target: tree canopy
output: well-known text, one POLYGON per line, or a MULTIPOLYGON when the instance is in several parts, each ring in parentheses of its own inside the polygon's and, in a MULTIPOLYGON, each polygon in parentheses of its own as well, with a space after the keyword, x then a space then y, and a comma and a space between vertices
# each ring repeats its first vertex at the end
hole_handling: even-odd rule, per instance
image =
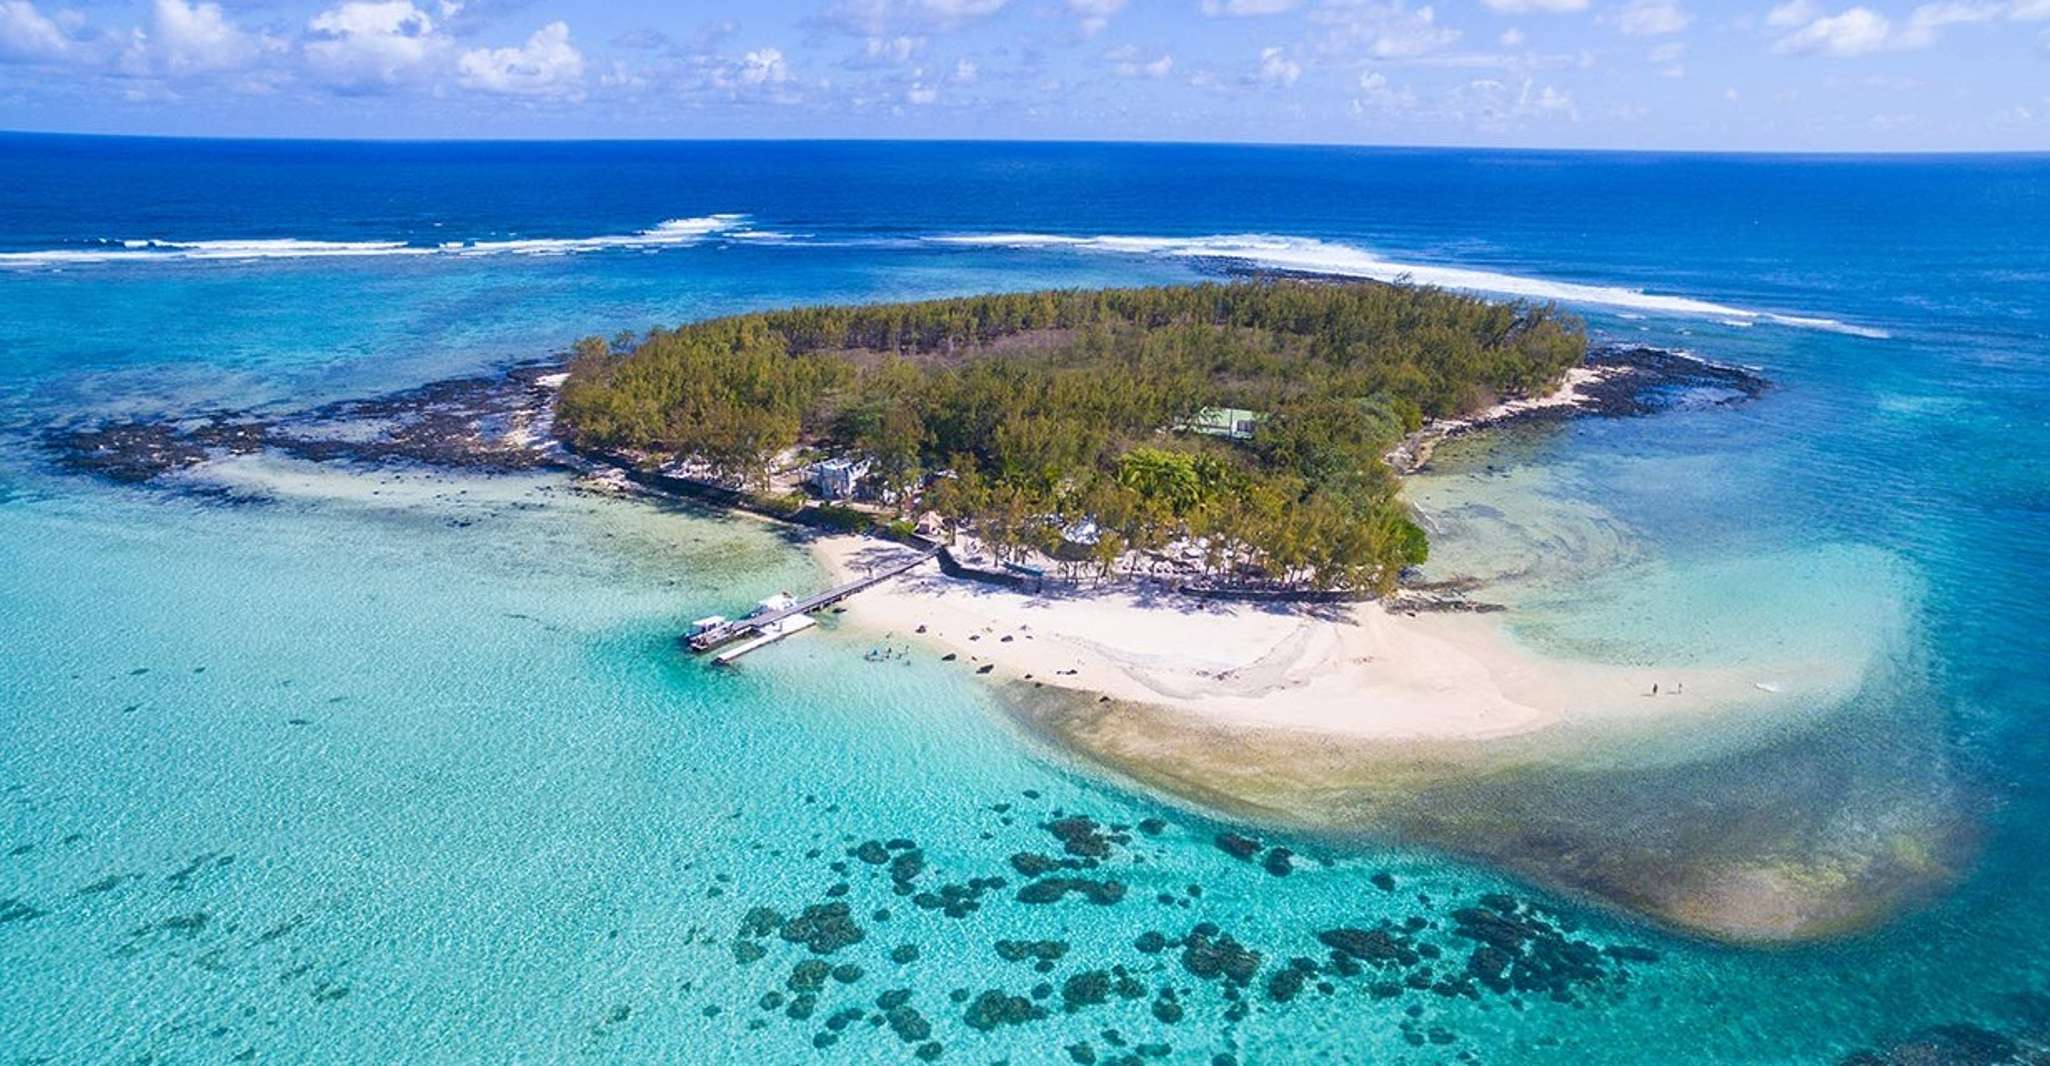
POLYGON ((741 315, 652 332, 622 356, 598 340, 581 345, 561 397, 558 420, 579 445, 694 458, 734 481, 761 483, 775 455, 799 442, 871 457, 874 476, 903 496, 930 482, 925 502, 1002 553, 1035 550, 1109 570, 1155 557, 1171 544, 1202 544, 1203 566, 1219 580, 1385 588, 1403 565, 1421 561, 1426 544, 1401 504, 1396 479, 1380 457, 1425 418, 1463 415, 1503 397, 1546 390, 1586 351, 1582 325, 1547 305, 1496 302, 1417 286, 1267 281, 1152 288, 1002 294, 904 304, 815 307, 741 315), (1203 409, 1229 406, 1258 413, 1250 440, 1228 440, 1186 431, 1203 409), (1098 532, 1089 544, 1062 537, 1083 520, 1098 532))

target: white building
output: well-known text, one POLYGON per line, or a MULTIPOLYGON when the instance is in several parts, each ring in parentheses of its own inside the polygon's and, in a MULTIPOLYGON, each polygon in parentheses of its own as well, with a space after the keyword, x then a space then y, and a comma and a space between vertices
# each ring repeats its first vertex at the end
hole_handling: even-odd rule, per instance
POLYGON ((813 487, 825 498, 836 500, 853 498, 860 482, 867 474, 871 465, 869 460, 843 457, 818 462, 807 467, 804 473, 805 482, 813 487))

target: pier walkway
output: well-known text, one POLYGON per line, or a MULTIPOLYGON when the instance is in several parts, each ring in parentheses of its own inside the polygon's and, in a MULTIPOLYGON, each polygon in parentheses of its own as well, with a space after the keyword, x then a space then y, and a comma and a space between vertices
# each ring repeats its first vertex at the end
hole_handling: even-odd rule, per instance
POLYGON ((689 646, 695 652, 705 652, 742 638, 784 632, 780 623, 826 608, 858 593, 911 570, 936 557, 940 549, 934 548, 906 560, 881 567, 863 577, 795 601, 787 607, 761 611, 746 617, 719 623, 689 637, 689 646))

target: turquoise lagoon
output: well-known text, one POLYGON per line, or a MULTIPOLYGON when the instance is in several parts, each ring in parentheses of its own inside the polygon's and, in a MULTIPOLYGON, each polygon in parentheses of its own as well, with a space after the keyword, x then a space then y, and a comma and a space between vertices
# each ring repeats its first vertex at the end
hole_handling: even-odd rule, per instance
MULTIPOLYGON (((0 218, 0 240, 24 254, 128 238, 412 239, 431 216, 466 238, 630 232, 668 217, 745 210, 762 236, 559 256, 271 257, 20 264, 1 271, 0 566, 0 1057, 57 1062, 909 1061, 915 1046, 866 1018, 833 1032, 831 1014, 904 987, 949 1061, 1063 1062, 1079 1040, 1108 1060, 1106 1030, 1169 1061, 1498 1062, 1827 1062, 1949 1023, 2017 1036, 2040 1026, 2050 889, 2038 873, 2048 799, 2041 780, 2046 392, 2042 250, 2013 235, 2046 212, 2041 161, 1929 163, 1041 146, 613 146, 626 188, 513 220, 473 217, 457 195, 505 169, 569 167, 545 148, 194 147, 10 138, 0 168, 42 182, 67 153, 113 156, 98 182, 172 158, 160 203, 94 219, 84 190, 0 218), (226 470, 257 502, 83 480, 54 470, 38 436, 52 422, 224 407, 286 409, 503 365, 593 334, 781 303, 1214 277, 1210 257, 1012 242, 957 247, 920 238, 959 233, 1280 234, 1431 264, 1683 294, 1735 308, 1835 319, 1858 333, 1596 302, 1578 305, 1604 339, 1670 345, 1763 369, 1777 387, 1758 403, 1520 428, 1448 447, 1415 494, 1441 529, 1434 571, 1488 577, 1519 638, 1541 652, 1630 663, 1767 663, 1791 653, 1859 662, 1867 680, 1852 699, 1780 721, 1648 737, 1561 798, 1555 816, 1689 849, 1761 832, 1806 855, 1913 846, 1935 827, 1967 849, 1914 904, 1857 935, 1763 950, 1703 942, 1410 840, 1339 846, 1230 822, 1123 781, 1017 727, 993 693, 929 655, 833 625, 720 673, 677 653, 682 624, 821 577, 779 530, 752 521, 576 492, 564 476, 327 468, 256 458, 226 470), (1315 930, 1446 913, 1494 891, 1542 903, 1594 943, 1644 945, 1662 957, 1567 1003, 1373 994, 1363 979, 1274 1003, 1262 986, 1291 955, 1323 957, 1315 930), (1122 903, 1017 904, 1010 854, 1059 851, 1041 824, 1059 811, 1137 827, 1107 867, 1131 888, 1122 903), (828 978, 810 1019, 788 1017, 786 981, 804 949, 769 936, 765 958, 743 963, 734 942, 751 907, 789 912, 841 898, 867 935, 828 958, 863 970, 851 984, 828 978), (1016 1026, 977 1032, 948 992, 1030 988, 1118 963, 1149 993, 1016 1026), (1206 920, 1265 955, 1246 1007, 1134 941, 1206 920), (847 848, 903 836, 923 849, 922 887, 1007 876, 963 919, 918 908, 847 848), (322 175, 374 164, 391 188, 333 180, 339 210, 245 196, 232 211, 197 191, 285 165, 322 175), (1878 211, 1934 189, 1980 190, 1937 224, 1910 212, 1885 242, 1817 204, 1826 192, 1878 211), (1286 878, 1224 855, 1212 837, 1235 828, 1299 853, 1286 878), (1047 976, 992 950, 1006 937, 1070 945, 1047 976), (663 185, 665 150, 730 161, 703 183, 663 185), (1474 206, 1506 189, 1536 207, 1509 223, 1474 206), (759 178, 803 151, 823 180, 759 178), (1707 224, 1748 211, 1770 223, 1745 239, 1707 224), (917 184, 921 161, 959 169, 941 195, 917 184), (1636 206, 1635 230, 1602 212, 1589 189, 1636 206), (1362 190, 1446 188, 1452 196, 1365 199, 1362 190), (1152 1010, 1160 986, 1177 988, 1178 1022, 1152 1010)), ((1457 970, 1466 946, 1431 931, 1457 970)))

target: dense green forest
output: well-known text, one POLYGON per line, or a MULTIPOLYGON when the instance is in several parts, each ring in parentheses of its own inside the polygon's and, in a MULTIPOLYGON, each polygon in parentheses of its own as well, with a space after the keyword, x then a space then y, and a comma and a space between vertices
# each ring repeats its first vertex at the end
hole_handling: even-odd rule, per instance
POLYGON ((1202 566, 1219 580, 1385 589, 1403 565, 1423 560, 1426 542, 1398 499, 1398 483, 1381 456, 1424 419, 1467 413, 1503 397, 1545 391, 1585 354, 1582 325, 1547 306, 1501 303, 1415 286, 1266 281, 1121 290, 1037 292, 875 306, 807 308, 741 315, 652 332, 636 344, 581 343, 560 397, 559 425, 578 446, 698 459, 729 480, 763 487, 776 456, 796 444, 872 458, 872 480, 972 531, 1002 558, 1035 551, 1089 562, 1105 573, 1176 545, 1202 544, 1202 566), (1259 414, 1251 439, 1235 440, 1186 431, 1201 410, 1243 407, 1259 414), (1100 531, 1092 544, 1063 543, 1062 530, 1086 519, 1100 531))

